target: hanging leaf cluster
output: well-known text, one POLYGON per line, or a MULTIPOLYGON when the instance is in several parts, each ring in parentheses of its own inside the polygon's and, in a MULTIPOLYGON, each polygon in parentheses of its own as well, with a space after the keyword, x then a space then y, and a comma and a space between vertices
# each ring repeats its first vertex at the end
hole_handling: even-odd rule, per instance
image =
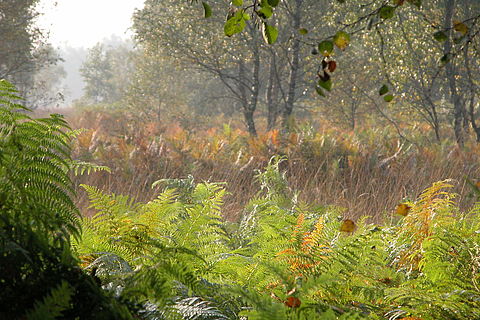
POLYGON ((379 90, 379 95, 382 96, 383 96, 383 100, 388 103, 392 101, 393 101, 394 97, 393 94, 389 93, 390 89, 389 88, 385 83, 379 90))
MULTIPOLYGON (((276 42, 278 35, 278 29, 272 24, 267 21, 273 16, 275 7, 279 4, 280 0, 263 0, 258 2, 256 1, 250 6, 243 8, 244 0, 232 0, 228 15, 224 27, 224 32, 226 36, 230 37, 237 33, 242 32, 246 26, 246 21, 250 20, 250 14, 247 13, 247 9, 251 9, 253 14, 259 18, 261 22, 261 30, 264 41, 268 44, 273 44, 276 42)), ((205 10, 205 17, 207 17, 207 10, 205 10)))
POLYGON ((336 70, 337 66, 337 62, 333 58, 334 51, 335 47, 342 51, 346 49, 350 43, 350 34, 344 31, 338 31, 332 38, 332 40, 325 40, 321 41, 318 45, 318 49, 316 48, 312 49, 312 54, 316 55, 320 54, 323 56, 320 67, 317 73, 319 79, 316 85, 315 89, 318 95, 325 97, 324 89, 329 92, 332 90, 332 85, 331 74, 336 70))

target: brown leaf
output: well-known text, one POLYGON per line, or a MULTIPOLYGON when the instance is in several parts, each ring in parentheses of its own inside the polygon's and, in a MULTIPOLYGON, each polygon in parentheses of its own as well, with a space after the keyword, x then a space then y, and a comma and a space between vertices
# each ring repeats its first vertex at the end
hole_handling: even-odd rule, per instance
POLYGON ((334 72, 336 69, 337 65, 335 61, 333 60, 332 60, 328 62, 327 68, 330 72, 334 72))

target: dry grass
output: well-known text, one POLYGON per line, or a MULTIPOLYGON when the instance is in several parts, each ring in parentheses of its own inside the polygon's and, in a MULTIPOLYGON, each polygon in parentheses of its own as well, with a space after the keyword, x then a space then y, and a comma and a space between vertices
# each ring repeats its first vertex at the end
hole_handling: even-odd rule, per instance
MULTIPOLYGON (((466 176, 475 182, 480 175, 480 148, 473 143, 463 150, 459 150, 453 143, 415 145, 401 144, 394 133, 366 130, 355 133, 338 131, 335 127, 321 132, 303 131, 282 137, 276 132, 271 132, 254 139, 239 129, 185 129, 177 123, 160 124, 128 122, 122 116, 94 111, 69 116, 73 126, 90 129, 79 136, 75 148, 75 157, 111 167, 112 173, 97 173, 77 178, 79 183, 90 184, 115 193, 130 195, 141 201, 153 199, 159 190, 152 190, 151 185, 156 180, 167 178, 183 178, 192 173, 197 181, 225 181, 230 194, 226 197, 223 211, 227 219, 236 220, 241 216, 244 205, 257 194, 259 187, 254 179, 255 171, 263 168, 273 154, 287 155, 288 161, 282 162, 282 170, 286 171, 292 189, 300 192, 300 199, 309 203, 346 207, 346 216, 354 218, 368 214, 375 223, 391 218, 393 210, 397 203, 405 199, 414 199, 433 182, 449 178, 453 179, 459 207, 469 207, 474 200, 470 195, 472 189, 466 182, 466 176)), ((84 193, 79 190, 78 205, 87 213, 86 207, 88 202, 84 193)))

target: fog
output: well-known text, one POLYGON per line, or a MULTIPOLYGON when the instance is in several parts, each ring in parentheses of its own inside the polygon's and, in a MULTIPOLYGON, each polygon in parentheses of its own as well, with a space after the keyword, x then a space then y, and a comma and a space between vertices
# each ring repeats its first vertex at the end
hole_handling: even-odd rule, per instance
POLYGON ((107 45, 131 38, 131 18, 134 10, 143 6, 143 0, 85 0, 81 1, 67 0, 61 1, 41 0, 38 5, 38 10, 41 14, 36 24, 48 34, 48 40, 59 53, 62 60, 59 64, 65 72, 60 88, 62 89, 60 93, 63 97, 63 101, 58 101, 55 105, 67 108, 74 101, 82 96, 84 85, 80 72, 80 67, 85 61, 89 49, 98 43, 103 43, 107 45))

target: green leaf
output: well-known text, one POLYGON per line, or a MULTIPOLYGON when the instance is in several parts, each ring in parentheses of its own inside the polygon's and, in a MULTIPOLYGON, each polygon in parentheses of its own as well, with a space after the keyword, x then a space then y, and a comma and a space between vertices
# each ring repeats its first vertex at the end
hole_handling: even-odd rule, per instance
POLYGON ((257 12, 260 17, 266 19, 270 18, 273 14, 273 11, 271 7, 270 6, 266 6, 264 7, 263 7, 259 10, 257 12))
POLYGON ((383 97, 384 101, 388 103, 392 101, 394 98, 395 97, 391 94, 389 94, 383 97))
POLYGON ((204 14, 205 18, 207 18, 211 17, 212 13, 212 12, 211 8, 209 4, 205 2, 202 2, 202 3, 204 10, 204 14))
POLYGON ((243 5, 243 0, 232 0, 232 5, 239 7, 243 5))
POLYGON ((326 81, 320 80, 319 79, 318 85, 328 91, 331 91, 332 87, 332 82, 330 79, 326 81))
POLYGON ((444 31, 438 31, 433 34, 434 39, 440 42, 445 42, 448 38, 444 31))
POLYGON ((388 86, 384 84, 384 86, 383 84, 379 91, 379 95, 382 96, 388 92, 389 90, 388 86))
POLYGON ((323 91, 319 85, 316 85, 315 88, 317 94, 323 97, 326 97, 325 93, 323 91))
POLYGON ((273 7, 275 7, 279 4, 280 0, 268 0, 268 4, 273 7))
POLYGON ((383 6, 379 11, 378 15, 383 19, 390 19, 394 17, 395 9, 395 7, 387 5, 385 6, 383 6))
POLYGON ((440 60, 440 62, 444 65, 450 62, 451 58, 451 54, 446 53, 448 54, 443 55, 440 60))
POLYGON ((343 50, 349 45, 350 41, 350 35, 347 33, 343 31, 338 31, 335 35, 333 39, 334 44, 341 50, 343 50))
POLYGON ((224 26, 224 32, 226 36, 230 37, 237 33, 238 33, 242 32, 246 25, 244 14, 243 10, 239 10, 234 16, 227 20, 224 26))
POLYGON ((272 44, 276 42, 278 35, 278 31, 276 27, 264 23, 263 28, 263 35, 265 42, 269 43, 267 44, 272 44))
POLYGON ((301 28, 300 30, 299 28, 299 32, 301 35, 305 35, 308 34, 308 30, 305 28, 301 28))
POLYGON ((333 51, 334 45, 332 41, 326 40, 321 42, 320 42, 318 46, 319 52, 325 56, 330 56, 333 51))

